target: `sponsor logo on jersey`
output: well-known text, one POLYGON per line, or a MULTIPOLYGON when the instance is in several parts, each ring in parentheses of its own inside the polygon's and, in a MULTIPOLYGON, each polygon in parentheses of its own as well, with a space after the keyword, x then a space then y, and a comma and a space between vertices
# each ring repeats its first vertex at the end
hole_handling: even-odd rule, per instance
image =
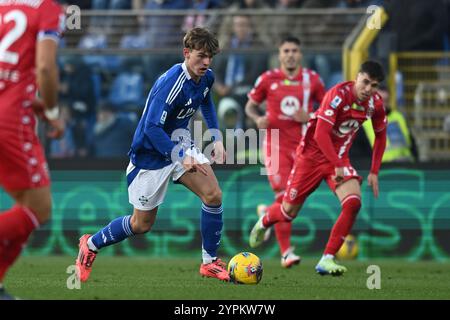
POLYGON ((349 104, 348 106, 347 104, 343 109, 343 111, 348 111, 350 108, 349 104))
POLYGON ((359 122, 355 120, 352 119, 350 120, 345 121, 339 126, 338 131, 338 136, 342 137, 352 132, 357 130, 359 127, 359 122))
POLYGON ((185 105, 183 106, 188 106, 192 104, 192 98, 189 98, 189 99, 185 105))
POLYGON ((359 105, 355 103, 352 104, 352 109, 355 110, 360 111, 364 111, 365 109, 364 107, 359 105))
POLYGON ((336 109, 342 101, 342 98, 338 97, 340 96, 335 96, 331 102, 330 105, 333 109, 336 109))
POLYGON ((333 110, 327 109, 329 110, 327 110, 323 113, 327 116, 333 116, 334 114, 333 110))
POLYGON ((300 102, 297 97, 293 96, 287 96, 282 99, 280 106, 281 110, 285 115, 289 116, 293 116, 297 110, 298 111, 300 108, 300 102))
POLYGON ((302 84, 298 81, 294 81, 287 79, 285 79, 279 83, 281 83, 281 85, 290 86, 296 86, 302 84))

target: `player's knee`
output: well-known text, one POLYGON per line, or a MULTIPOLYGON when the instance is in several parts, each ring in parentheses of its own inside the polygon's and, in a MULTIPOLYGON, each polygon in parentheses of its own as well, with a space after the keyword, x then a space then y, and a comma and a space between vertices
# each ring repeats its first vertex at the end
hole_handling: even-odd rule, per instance
POLYGON ((207 205, 218 205, 222 203, 222 192, 220 188, 218 187, 208 190, 202 197, 202 201, 207 205))
POLYGON ((137 221, 133 224, 132 225, 132 230, 134 234, 142 234, 146 233, 150 231, 153 225, 153 223, 152 221, 148 221, 142 220, 144 221, 137 221))
POLYGON ((343 200, 341 204, 343 209, 347 209, 356 215, 359 211, 361 208, 361 199, 359 195, 350 195, 343 199, 343 200))
POLYGON ((286 215, 292 218, 293 219, 297 216, 298 212, 298 211, 297 207, 286 203, 283 203, 281 207, 282 212, 286 215))
POLYGON ((37 219, 41 225, 44 224, 50 220, 52 211, 52 204, 50 196, 49 199, 44 199, 37 205, 31 205, 29 206, 31 210, 35 213, 37 219))

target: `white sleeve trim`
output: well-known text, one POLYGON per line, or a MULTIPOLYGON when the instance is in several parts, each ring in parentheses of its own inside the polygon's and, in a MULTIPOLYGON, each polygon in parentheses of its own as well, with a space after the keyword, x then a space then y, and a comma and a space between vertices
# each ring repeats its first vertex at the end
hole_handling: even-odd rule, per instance
POLYGON ((317 118, 319 118, 331 124, 331 125, 335 125, 333 124, 335 123, 330 120, 325 118, 320 115, 318 115, 317 118))

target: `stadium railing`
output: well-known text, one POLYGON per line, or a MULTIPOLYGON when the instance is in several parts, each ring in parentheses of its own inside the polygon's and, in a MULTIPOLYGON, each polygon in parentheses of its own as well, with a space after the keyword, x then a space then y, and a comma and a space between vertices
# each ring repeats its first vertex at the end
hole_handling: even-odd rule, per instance
POLYGON ((393 97, 396 101, 400 100, 401 105, 397 106, 404 113, 416 139, 419 150, 420 161, 437 161, 450 160, 450 52, 400 52, 391 54, 390 61, 390 69, 391 75, 401 75, 403 83, 395 82, 395 87, 392 91, 394 95, 398 92, 403 93, 403 100, 393 97))

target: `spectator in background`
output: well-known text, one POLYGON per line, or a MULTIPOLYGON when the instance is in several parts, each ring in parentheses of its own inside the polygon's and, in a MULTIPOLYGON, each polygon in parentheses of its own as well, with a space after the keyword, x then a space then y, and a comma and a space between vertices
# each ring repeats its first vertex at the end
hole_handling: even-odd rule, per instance
MULTIPOLYGON (((402 113, 397 110, 392 108, 389 103, 389 93, 387 87, 382 86, 378 91, 383 100, 387 117, 388 124, 387 129, 387 137, 386 148, 382 160, 383 163, 388 162, 415 162, 418 158, 415 140, 409 129, 405 118, 402 113)), ((367 120, 363 125, 364 130, 371 146, 373 147, 375 138, 371 120, 367 120)))
POLYGON ((95 114, 96 102, 95 89, 92 71, 83 61, 80 57, 69 57, 65 62, 61 70, 61 79, 60 88, 61 100, 67 104, 73 117, 74 123, 73 131, 76 148, 76 156, 80 157, 84 157, 88 156, 89 146, 92 140, 93 134, 93 126, 95 122, 95 114))
MULTIPOLYGON (((179 40, 183 35, 182 29, 183 17, 182 15, 169 15, 157 15, 148 17, 147 22, 147 28, 148 44, 150 48, 165 48, 178 45, 179 40)), ((183 10, 191 8, 188 0, 147 0, 144 6, 145 10, 157 11, 162 10, 183 10)))
POLYGON ((215 14, 213 15, 207 15, 201 12, 205 10, 219 9, 221 6, 220 0, 192 0, 191 8, 199 13, 195 14, 187 14, 184 18, 182 27, 182 31, 185 32, 195 27, 205 27, 211 30, 216 30, 219 20, 219 16, 215 14))
POLYGON ((74 157, 76 153, 76 148, 75 144, 73 131, 74 125, 74 121, 72 118, 71 112, 68 106, 61 104, 60 109, 61 114, 60 116, 64 121, 66 125, 66 129, 62 138, 58 140, 52 139, 50 142, 49 158, 57 159, 70 158, 74 157))
POLYGON ((120 9, 131 9, 131 1, 129 0, 91 0, 92 2, 92 9, 95 10, 120 9))
POLYGON ((270 28, 267 29, 270 38, 271 44, 278 43, 280 38, 288 35, 292 35, 301 39, 305 39, 305 32, 302 31, 302 25, 300 20, 298 16, 292 15, 283 15, 293 9, 299 9, 301 5, 301 0, 277 0, 274 7, 274 12, 278 13, 270 18, 270 28))
MULTIPOLYGON (((239 52, 239 50, 257 48, 263 46, 258 36, 258 33, 254 30, 249 16, 233 16, 233 31, 231 35, 223 41, 223 49, 233 51, 228 55, 223 55, 216 60, 215 68, 216 72, 215 91, 220 99, 227 97, 235 100, 239 106, 239 114, 238 118, 240 122, 237 124, 237 128, 246 128, 244 113, 244 107, 247 100, 247 94, 252 88, 254 81, 267 67, 267 58, 265 54, 259 54, 252 52, 239 52)), ((223 106, 219 100, 218 109, 219 114, 223 106)))
POLYGON ((386 27, 395 33, 396 41, 396 51, 443 51, 448 24, 447 9, 443 0, 430 0, 426 1, 420 0, 385 0, 385 5, 389 18, 386 27))
MULTIPOLYGON (((222 45, 227 39, 232 32, 233 28, 233 14, 243 14, 241 10, 269 10, 270 8, 264 0, 238 0, 229 5, 228 10, 229 14, 224 16, 218 32, 219 36, 219 43, 222 45)), ((258 32, 260 39, 266 47, 272 47, 272 44, 268 30, 270 28, 269 21, 269 17, 261 15, 249 15, 252 25, 258 32)))
POLYGON ((119 113, 116 107, 105 100, 104 102, 100 103, 97 115, 97 121, 94 128, 95 137, 94 140, 94 149, 93 153, 95 157, 102 158, 109 158, 126 157, 133 137, 136 124, 133 120, 124 113, 119 113))
POLYGON ((117 75, 111 84, 109 96, 108 98, 110 103, 114 105, 118 110, 135 112, 141 114, 146 99, 145 94, 146 89, 144 86, 145 81, 144 76, 144 72, 142 64, 142 60, 138 57, 125 57, 117 75))

